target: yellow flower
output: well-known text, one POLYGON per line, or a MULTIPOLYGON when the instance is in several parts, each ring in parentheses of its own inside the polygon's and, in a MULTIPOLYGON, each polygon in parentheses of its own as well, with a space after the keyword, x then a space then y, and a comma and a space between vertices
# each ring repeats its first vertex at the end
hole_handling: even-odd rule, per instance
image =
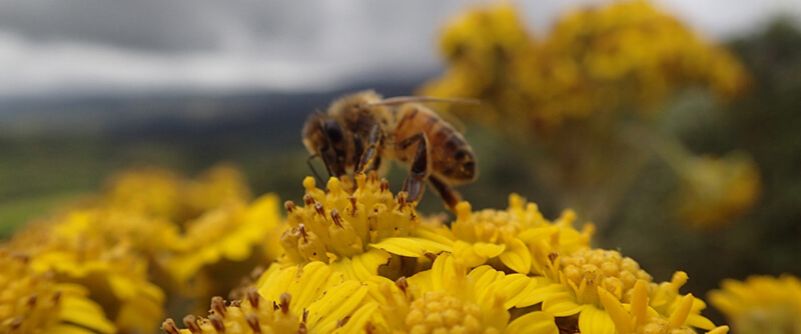
POLYGON ((493 123, 508 132, 508 124, 519 124, 525 130, 555 130, 565 122, 632 110, 651 111, 673 93, 689 86, 701 85, 725 99, 738 95, 747 87, 748 77, 743 65, 728 51, 703 38, 674 18, 645 1, 619 1, 603 6, 580 8, 558 19, 550 33, 539 41, 531 39, 514 8, 507 3, 470 9, 447 23, 440 37, 440 50, 449 66, 442 76, 425 84, 421 89, 421 94, 448 97, 476 97, 488 102, 489 107, 458 109, 464 114, 478 121, 503 121, 493 123))
POLYGON ((735 153, 720 158, 704 157, 692 157, 681 166, 679 171, 682 177, 683 186, 679 196, 680 202, 679 213, 691 226, 703 228, 714 228, 726 224, 736 217, 744 213, 753 206, 758 198, 761 186, 758 168, 748 156, 735 153))
POLYGON ((423 225, 414 208, 414 203, 406 202, 404 192, 394 197, 386 180, 379 181, 373 172, 369 178, 363 174, 356 177, 355 191, 348 192, 340 180, 335 178, 329 180, 326 191, 316 188, 314 179, 308 176, 303 183, 306 189, 303 208, 290 201, 286 203, 289 227, 280 239, 286 252, 285 263, 306 263, 312 261, 320 261, 327 263, 354 278, 363 278, 376 274, 380 265, 387 264, 393 254, 394 261, 400 261, 400 257, 420 257, 428 253, 437 253, 451 250, 451 240, 435 234, 433 230, 423 225))
POLYGON ((532 254, 534 272, 543 275, 550 272, 553 257, 559 254, 571 254, 583 249, 588 249, 590 246, 590 242, 595 229, 594 224, 585 224, 581 230, 575 229, 572 225, 576 218, 576 214, 571 210, 565 210, 556 220, 549 224, 528 229, 520 233, 518 237, 525 242, 532 254))
POLYGON ((229 165, 218 165, 207 170, 195 180, 185 179, 168 170, 157 168, 146 168, 129 170, 116 175, 109 184, 100 205, 107 208, 135 213, 146 217, 163 219, 179 225, 196 217, 204 212, 230 202, 247 202, 250 197, 248 187, 241 172, 229 165))
POLYGON ((101 307, 87 298, 88 292, 83 286, 56 282, 52 274, 47 272, 42 273, 32 270, 29 258, 25 255, 13 255, 7 248, 0 248, 0 333, 86 333, 112 333, 116 331, 114 325, 107 320, 101 307))
POLYGON ((454 252, 459 259, 469 266, 474 267, 496 258, 504 266, 516 272, 526 274, 534 267, 535 271, 542 268, 540 264, 532 262, 542 261, 547 253, 553 251, 552 247, 558 247, 562 251, 568 251, 580 247, 588 247, 592 229, 590 225, 582 234, 571 227, 575 215, 568 212, 554 224, 546 220, 539 211, 536 204, 527 202, 520 196, 513 194, 509 196, 509 207, 504 211, 500 211, 488 209, 477 212, 471 212, 470 204, 466 202, 459 203, 456 208, 456 221, 450 226, 455 239, 454 252), (558 245, 541 243, 546 240, 558 242, 563 241, 558 245))
POLYGON ((247 201, 251 198, 250 191, 245 178, 241 171, 232 165, 222 164, 213 167, 205 171, 197 179, 186 181, 184 193, 184 199, 190 212, 204 212, 231 202, 238 202, 247 201))
POLYGON ((227 305, 223 299, 219 297, 212 298, 211 305, 208 316, 204 318, 190 315, 183 318, 183 323, 186 329, 179 329, 173 319, 167 319, 162 325, 162 329, 168 334, 210 334, 214 333, 243 334, 261 333, 268 334, 295 333, 302 333, 303 326, 300 321, 301 317, 290 311, 291 299, 289 295, 284 295, 277 304, 264 299, 254 290, 250 290, 245 299, 235 301, 227 305))
POLYGON ((724 280, 722 284, 722 289, 711 292, 709 298, 711 304, 725 315, 735 332, 744 334, 759 333, 796 333, 801 332, 801 281, 794 276, 786 275, 781 277, 759 276, 751 276, 744 281, 724 280))
POLYGON ((506 2, 494 6, 465 11, 462 15, 455 17, 447 24, 448 28, 443 31, 440 41, 440 50, 448 59, 460 59, 467 56, 477 60, 482 60, 492 57, 497 57, 500 48, 504 53, 524 46, 531 40, 523 26, 515 8, 506 2))
POLYGON ((193 316, 184 317, 184 323, 187 329, 179 331, 173 320, 168 319, 162 326, 169 333, 302 333, 307 331, 314 333, 329 333, 346 325, 346 332, 359 332, 364 329, 369 315, 375 311, 375 305, 366 301, 370 299, 368 285, 382 279, 377 276, 368 278, 364 281, 348 280, 344 274, 319 261, 314 261, 306 264, 285 267, 275 264, 262 274, 255 286, 249 289, 242 300, 236 300, 227 305, 220 296, 213 298, 209 317, 199 319, 193 316))
POLYGON ((630 258, 625 258, 616 251, 597 249, 582 249, 574 253, 562 255, 554 252, 551 258, 550 271, 545 275, 552 280, 551 288, 544 300, 542 307, 544 311, 559 317, 565 317, 578 315, 578 327, 582 332, 594 327, 606 331, 612 326, 611 320, 601 304, 599 298, 598 291, 603 290, 608 292, 622 302, 628 302, 631 297, 631 290, 638 279, 650 282, 651 278, 647 273, 640 269, 638 264, 630 258))
POLYGON ((7 247, 24 251, 30 257, 30 269, 38 273, 52 273, 55 281, 83 286, 89 292, 88 297, 102 306, 119 330, 137 333, 151 332, 163 317, 164 294, 159 287, 148 281, 148 263, 131 250, 128 243, 112 244, 90 228, 86 230, 78 229, 73 225, 45 224, 37 224, 18 234, 11 241, 7 247))
POLYGON ((417 274, 407 279, 400 278, 395 284, 385 283, 377 285, 378 294, 375 301, 380 312, 369 324, 372 331, 378 333, 412 333, 416 334, 435 333, 558 333, 553 317, 547 313, 536 311, 530 312, 511 320, 509 309, 516 308, 523 308, 542 302, 537 298, 540 281, 522 274, 506 274, 483 265, 468 272, 453 255, 444 254, 437 257, 431 269, 417 274))
MULTIPOLYGON (((652 283, 649 288, 650 294, 650 307, 664 317, 668 317, 673 314, 680 308, 686 297, 679 292, 680 288, 685 285, 688 279, 688 275, 681 271, 676 271, 670 281, 657 284, 652 283)), ((706 308, 706 304, 703 300, 693 297, 693 302, 690 309, 692 311, 687 315, 685 323, 687 326, 709 330, 715 329, 715 325, 708 319, 700 314, 702 310, 706 308)))
MULTIPOLYGON (((682 333, 695 334, 694 330, 686 324, 689 316, 693 314, 694 297, 690 294, 681 297, 676 308, 667 316, 661 314, 649 307, 649 297, 648 284, 643 280, 638 280, 634 286, 630 303, 624 304, 605 289, 598 289, 598 294, 602 303, 613 321, 616 332, 620 334, 640 333, 645 334, 678 334, 682 333)), ((728 332, 728 326, 722 326, 711 329, 710 333, 719 334, 724 334, 728 332)))
MULTIPOLYGON (((678 290, 687 281, 687 275, 682 272, 677 272, 671 281, 653 285, 651 276, 641 268, 637 262, 630 258, 624 257, 617 251, 609 250, 583 248, 571 254, 561 254, 553 253, 551 257, 550 271, 545 276, 553 282, 543 288, 545 295, 542 310, 558 317, 569 317, 568 325, 574 326, 583 332, 596 333, 614 333, 616 324, 623 315, 614 313, 617 309, 610 309, 611 301, 619 304, 637 304, 642 302, 639 289, 636 284, 647 284, 650 304, 646 301, 649 311, 656 317, 668 318, 677 313, 677 317, 671 328, 677 328, 685 325, 709 330, 714 328, 714 324, 699 314, 705 305, 700 299, 689 297, 689 307, 686 296, 681 296, 678 290), (690 310, 686 312, 681 310, 686 307, 690 310)), ((618 327, 618 332, 629 330, 618 327)))
POLYGON ((108 184, 103 199, 103 206, 128 212, 136 212, 144 215, 165 218, 169 220, 182 215, 181 200, 181 180, 176 174, 168 170, 156 168, 141 168, 128 170, 115 175, 108 184))
POLYGON ((170 243, 171 252, 158 260, 173 276, 177 282, 185 282, 205 267, 225 260, 233 262, 244 262, 256 253, 259 261, 269 261, 278 257, 280 251, 276 249, 280 232, 280 217, 277 196, 269 194, 256 199, 250 206, 235 201, 210 211, 187 223, 186 231, 170 243), (267 245, 264 255, 258 245, 267 245))

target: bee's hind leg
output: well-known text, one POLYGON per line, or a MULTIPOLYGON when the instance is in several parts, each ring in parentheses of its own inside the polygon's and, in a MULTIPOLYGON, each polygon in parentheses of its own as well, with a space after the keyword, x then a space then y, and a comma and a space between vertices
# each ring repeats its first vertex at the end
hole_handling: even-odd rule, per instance
POLYGON ((410 173, 404 182, 402 190, 408 194, 407 199, 412 202, 418 201, 422 196, 425 189, 425 181, 428 177, 430 172, 428 145, 428 141, 424 134, 419 133, 398 143, 400 148, 404 149, 416 142, 419 142, 414 158, 411 163, 410 173))
POLYGON ((445 203, 448 208, 455 213, 455 208, 458 203, 462 200, 460 193, 438 178, 433 175, 429 177, 429 181, 433 187, 438 193, 445 203))

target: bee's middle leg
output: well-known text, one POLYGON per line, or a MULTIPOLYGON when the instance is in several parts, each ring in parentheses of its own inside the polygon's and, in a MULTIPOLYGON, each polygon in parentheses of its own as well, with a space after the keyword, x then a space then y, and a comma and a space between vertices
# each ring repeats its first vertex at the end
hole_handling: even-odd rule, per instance
POLYGON ((419 200, 422 196, 425 189, 425 181, 428 177, 430 172, 429 167, 428 139, 421 132, 398 143, 399 147, 403 149, 407 148, 413 144, 418 143, 416 152, 410 167, 410 173, 404 182, 402 190, 408 194, 408 200, 413 202, 419 200))

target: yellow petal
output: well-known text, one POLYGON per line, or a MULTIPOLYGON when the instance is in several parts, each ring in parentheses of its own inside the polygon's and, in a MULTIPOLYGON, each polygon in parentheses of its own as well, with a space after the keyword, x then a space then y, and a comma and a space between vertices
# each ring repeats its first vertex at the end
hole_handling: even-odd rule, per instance
MULTIPOLYGON (((430 272, 430 286, 435 290, 445 290, 447 291, 454 288, 458 285, 462 283, 465 276, 458 275, 459 268, 457 268, 454 257, 451 255, 446 253, 438 256, 435 260, 432 267, 429 272, 430 272)), ((417 274, 410 278, 410 283, 414 282, 417 274)))
POLYGON ((727 326, 719 326, 707 332, 707 334, 727 334, 729 331, 729 327, 727 326))
POLYGON ((258 293, 263 296, 266 300, 277 301, 282 293, 286 292, 285 287, 289 286, 294 279, 299 269, 299 266, 293 266, 282 268, 279 264, 274 263, 262 274, 257 283, 258 289, 258 293))
POLYGON ((581 313, 579 317, 579 328, 582 334, 616 334, 615 325, 607 312, 598 309, 593 306, 587 306, 581 313))
POLYGON ((62 309, 60 318, 65 321, 87 328, 99 333, 111 333, 115 332, 114 326, 105 316, 101 307, 97 304, 90 300, 82 298, 67 297, 62 300, 62 309))
POLYGON ((519 273, 528 274, 531 268, 531 263, 532 261, 531 254, 528 248, 521 240, 515 239, 505 251, 499 255, 499 258, 504 265, 519 273))
MULTIPOLYGON (((633 292, 631 304, 631 312, 636 322, 636 326, 640 326, 646 323, 647 319, 646 315, 648 304, 648 293, 647 282, 643 280, 637 280, 634 287, 633 292)), ((609 307, 604 304, 608 311, 609 307)))
POLYGON ((44 330, 43 334, 92 334, 97 333, 90 329, 78 326, 67 324, 62 323, 48 328, 44 330))
POLYGON ((497 244, 478 242, 473 245, 473 249, 477 255, 487 258, 491 258, 496 257, 502 254, 506 248, 506 246, 502 244, 497 244))
POLYGON ((530 277, 528 277, 522 274, 512 274, 510 275, 506 275, 503 279, 496 281, 493 285, 497 286, 496 291, 507 300, 504 303, 504 308, 509 309, 517 305, 521 304, 521 300, 525 298, 525 293, 529 291, 533 283, 530 277))
POLYGON ((707 330, 712 330, 716 328, 713 322, 707 318, 699 314, 693 314, 691 313, 688 317, 686 323, 688 326, 702 329, 707 330))
POLYGON ((487 258, 478 254, 472 244, 470 244, 460 240, 458 240, 454 245, 454 250, 453 254, 461 263, 468 267, 474 267, 482 265, 486 262, 487 258))
POLYGON ((372 249, 365 253, 357 255, 350 259, 348 258, 344 258, 331 264, 331 268, 344 274, 348 279, 366 280, 377 274, 378 267, 386 263, 391 255, 385 251, 380 249, 372 249))
POLYGON ((505 330, 505 333, 521 333, 544 334, 558 334, 558 329, 556 326, 554 317, 546 312, 533 312, 522 316, 512 321, 505 330))
POLYGON ((484 289, 498 280, 503 278, 505 275, 504 273, 497 270, 488 265, 482 265, 471 270, 467 278, 475 284, 475 290, 480 291, 484 289))
POLYGON ((550 280, 544 277, 536 276, 538 277, 531 277, 529 285, 522 291, 519 296, 514 297, 515 303, 515 307, 524 307, 534 305, 542 302, 552 295, 562 293, 569 293, 567 289, 560 284, 555 284, 550 280))
MULTIPOLYGON (((301 268, 301 277, 297 279, 292 288, 284 292, 290 292, 292 299, 290 305, 305 307, 309 305, 318 298, 321 292, 327 288, 325 284, 331 274, 331 269, 322 262, 312 262, 301 268)), ((295 306, 291 308, 295 311, 295 306)))
POLYGON ((410 237, 395 237, 385 239, 377 243, 370 244, 371 247, 382 249, 390 253, 408 257, 419 257, 423 256, 427 253, 432 253, 437 254, 443 252, 443 251, 452 252, 452 246, 427 239, 410 237))
POLYGON ((357 281, 350 280, 345 282, 340 285, 328 289, 321 299, 315 302, 308 307, 308 323, 314 332, 327 333, 332 332, 340 321, 352 313, 361 303, 363 299, 367 294, 368 290, 367 286, 357 281))
POLYGON ((583 310, 586 306, 575 302, 571 293, 566 291, 564 292, 554 293, 545 299, 542 306, 543 310, 557 317, 563 317, 577 314, 583 310))
POLYGON ((371 319, 377 313, 379 304, 374 303, 370 303, 361 307, 355 312, 353 314, 342 328, 338 329, 335 333, 350 334, 357 334, 364 333, 366 325, 371 319))
POLYGON ((688 294, 679 301, 679 305, 676 310, 675 309, 669 318, 669 324, 670 328, 678 328, 682 326, 686 321, 693 304, 693 298, 692 294, 688 294))
MULTIPOLYGON (((633 332, 634 328, 634 322, 631 315, 626 311, 621 303, 605 289, 598 287, 597 292, 601 302, 608 313, 611 319, 614 323, 615 327, 620 334, 628 334, 633 332)), ((645 304, 643 304, 641 312, 644 320, 645 312, 645 304)), ((637 283, 644 282, 645 281, 640 281, 637 283)), ((641 318, 637 318, 638 321, 641 318)))

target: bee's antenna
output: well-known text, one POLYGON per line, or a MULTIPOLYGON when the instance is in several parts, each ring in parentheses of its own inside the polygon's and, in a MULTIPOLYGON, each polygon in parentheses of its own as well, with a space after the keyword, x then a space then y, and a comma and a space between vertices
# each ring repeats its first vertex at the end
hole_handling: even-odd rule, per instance
POLYGON ((321 157, 317 154, 315 154, 308 157, 307 161, 306 161, 308 166, 312 172, 319 183, 317 184, 325 184, 323 180, 318 173, 314 167, 311 160, 321 157))
POLYGON ((369 106, 384 105, 394 105, 413 102, 432 103, 446 103, 457 104, 476 105, 480 105, 481 101, 477 99, 465 98, 444 98, 425 96, 399 96, 384 99, 378 102, 368 103, 369 106))

